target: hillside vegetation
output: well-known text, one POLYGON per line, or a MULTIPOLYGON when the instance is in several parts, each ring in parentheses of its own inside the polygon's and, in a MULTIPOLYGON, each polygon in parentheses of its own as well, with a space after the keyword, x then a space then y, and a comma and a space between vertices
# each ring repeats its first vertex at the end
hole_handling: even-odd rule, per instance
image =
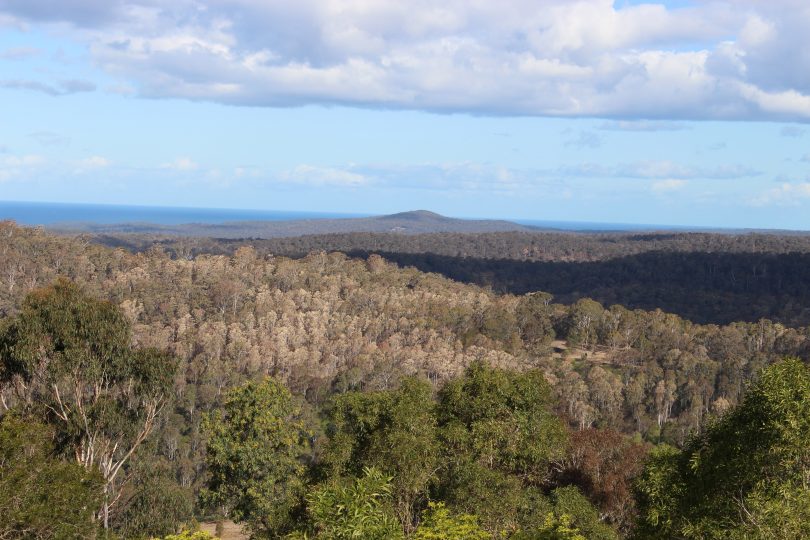
MULTIPOLYGON (((649 446, 665 443, 694 452, 689 434, 701 432, 715 417, 744 403, 746 391, 762 369, 787 356, 810 358, 810 330, 765 320, 702 326, 663 311, 631 310, 582 298, 570 305, 558 304, 549 293, 502 294, 410 268, 402 269, 374 254, 358 260, 339 253, 315 253, 293 260, 242 244, 229 255, 179 253, 155 246, 137 254, 5 223, 0 228, 0 308, 4 338, 1 400, 6 419, 25 411, 43 421, 42 434, 54 429, 58 454, 72 456, 85 436, 49 413, 25 406, 26 380, 43 380, 35 364, 21 372, 17 348, 25 327, 52 345, 56 329, 19 325, 71 303, 57 300, 63 294, 111 302, 117 337, 130 332, 121 362, 130 354, 177 359, 166 394, 147 384, 123 386, 104 399, 117 399, 136 448, 122 465, 123 476, 82 479, 82 471, 69 472, 80 482, 108 485, 100 505, 111 529, 126 537, 166 534, 196 515, 228 515, 245 521, 256 534, 294 534, 336 539, 357 524, 328 510, 336 505, 377 508, 368 519, 382 539, 395 533, 425 538, 427 526, 469 527, 468 534, 538 538, 611 538, 632 533, 638 503, 645 526, 637 531, 658 531, 654 516, 680 512, 687 503, 662 501, 652 491, 637 501, 632 489, 649 446), (284 451, 277 455, 245 454, 229 440, 252 441, 284 451), (149 413, 147 393, 161 408, 144 437, 137 435, 149 413), (277 463, 288 463, 288 472, 278 477, 277 463), (267 408, 249 409, 258 400, 267 400, 267 408), (289 431, 275 431, 279 417, 289 431)), ((53 384, 36 391, 50 399, 68 371, 57 370, 53 384)), ((756 492, 764 513, 777 487, 756 492)), ((672 518, 671 527, 697 531, 688 517, 672 518)), ((25 427, 2 420, 12 442, 25 427)), ((137 377, 137 381, 160 380, 155 370, 137 377)), ((84 316, 72 310, 52 320, 84 316)), ((674 471, 654 482, 675 482, 674 471)))
POLYGON ((320 251, 339 251, 364 258, 373 253, 404 266, 413 266, 423 271, 440 273, 455 280, 490 287, 497 292, 519 294, 540 290, 552 293, 559 302, 572 303, 581 298, 592 298, 606 305, 615 304, 649 310, 659 308, 699 323, 725 324, 736 321, 755 321, 766 318, 794 326, 810 324, 810 235, 679 233, 609 234, 539 233, 503 232, 487 234, 341 234, 260 240, 197 239, 135 235, 105 235, 91 237, 92 241, 142 252, 157 244, 178 258, 187 258, 202 254, 233 254, 239 247, 249 245, 259 253, 301 257, 320 251))

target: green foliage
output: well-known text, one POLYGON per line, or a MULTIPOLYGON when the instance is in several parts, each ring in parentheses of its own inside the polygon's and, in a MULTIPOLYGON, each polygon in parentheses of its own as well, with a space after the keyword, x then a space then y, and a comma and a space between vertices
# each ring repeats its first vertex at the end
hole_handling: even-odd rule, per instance
POLYGON ((292 515, 299 508, 304 490, 303 476, 304 468, 300 459, 305 450, 302 442, 305 434, 303 426, 297 418, 299 410, 294 404, 290 392, 279 382, 269 378, 260 383, 250 382, 230 390, 225 399, 223 410, 215 412, 206 418, 203 427, 208 436, 206 462, 209 472, 208 490, 204 498, 209 505, 222 508, 236 521, 244 521, 256 533, 277 534, 289 530, 292 524, 292 515))
POLYGON ((7 414, 0 422, 0 538, 11 539, 49 540, 88 539, 96 537, 98 525, 92 519, 102 499, 102 479, 97 472, 87 470, 77 464, 63 461, 54 456, 53 433, 47 426, 7 414))
POLYGON ((571 525, 588 540, 616 540, 618 536, 614 530, 600 520, 599 512, 583 494, 575 486, 567 486, 554 489, 551 496, 554 506, 554 514, 560 522, 565 521, 566 526, 571 525))
POLYGON ((787 359, 764 370, 759 381, 752 385, 741 404, 718 421, 709 426, 703 434, 690 440, 682 451, 665 448, 654 453, 637 485, 640 511, 637 538, 658 538, 665 536, 692 538, 794 538, 810 536, 810 497, 806 486, 810 475, 810 370, 798 359, 787 359))
POLYGON ((407 531, 416 520, 420 505, 426 498, 429 485, 434 479, 437 466, 438 446, 432 389, 428 382, 414 378, 405 378, 398 389, 392 392, 348 393, 340 396, 336 399, 330 415, 331 435, 323 459, 331 478, 360 476, 364 468, 373 467, 392 477, 392 498, 396 513, 407 531))
POLYGON ((571 306, 567 319, 565 321, 566 339, 573 345, 577 345, 587 348, 596 344, 598 332, 598 323, 604 311, 603 307, 597 302, 588 298, 585 298, 578 301, 571 306))
POLYGON ((147 461, 137 464, 134 480, 129 490, 125 508, 119 517, 113 522, 113 526, 120 536, 129 539, 159 537, 175 531, 183 524, 191 522, 193 518, 194 498, 191 490, 180 486, 170 478, 166 465, 153 461, 147 461))
MULTIPOLYGON (((346 482, 332 483, 315 490, 307 496, 307 508, 311 521, 312 538, 327 540, 362 539, 367 540, 392 540, 404 538, 402 528, 393 511, 391 491, 391 479, 375 468, 366 468, 362 477, 346 482)), ((307 538, 306 534, 298 533, 288 538, 307 538)))
POLYGON ((543 524, 536 530, 529 532, 522 532, 511 537, 515 540, 590 540, 590 537, 583 535, 572 523, 572 518, 566 514, 558 516, 553 513, 548 513, 545 518, 543 524))
POLYGON ((515 310, 516 320, 522 338, 528 349, 534 352, 543 352, 545 348, 556 337, 552 322, 553 307, 551 305, 552 295, 542 292, 534 292, 522 296, 515 310))
POLYGON ((19 314, 0 327, 0 382, 12 386, 22 407, 29 413, 40 417, 55 428, 61 451, 73 456, 88 470, 100 470, 105 482, 105 497, 99 515, 107 526, 111 501, 116 500, 126 482, 121 474, 133 454, 153 430, 159 414, 166 404, 177 362, 168 355, 153 349, 132 349, 130 345, 130 327, 122 311, 114 304, 87 296, 78 286, 65 279, 59 279, 51 286, 34 291, 27 296, 19 314))
POLYGON ((437 503, 431 502, 428 509, 424 513, 421 524, 410 538, 414 540, 491 540, 492 535, 480 527, 476 516, 469 514, 452 515, 443 503, 437 503))
POLYGON ((518 515, 529 505, 527 488, 544 484, 549 476, 549 464, 563 457, 566 447, 566 433, 561 422, 551 411, 552 400, 549 386, 540 370, 517 373, 491 368, 479 362, 469 367, 463 377, 448 382, 440 392, 438 410, 440 430, 444 456, 444 467, 439 488, 439 498, 464 511, 478 514, 489 531, 514 530, 520 527, 518 515))
POLYGON ((204 531, 196 530, 185 530, 178 534, 171 534, 166 536, 161 540, 215 540, 215 537, 204 531))

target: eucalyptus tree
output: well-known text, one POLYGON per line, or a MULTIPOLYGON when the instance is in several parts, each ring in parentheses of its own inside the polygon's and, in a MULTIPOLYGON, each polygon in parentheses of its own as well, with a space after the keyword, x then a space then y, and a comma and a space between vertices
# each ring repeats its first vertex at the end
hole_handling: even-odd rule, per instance
POLYGON ((642 538, 746 539, 751 538, 805 538, 810 536, 810 393, 810 369, 798 359, 787 359, 763 370, 760 379, 751 386, 740 405, 709 425, 704 433, 691 439, 681 451, 667 446, 656 449, 637 483, 639 518, 636 536, 642 538))
POLYGON ((50 286, 31 292, 26 298, 19 313, 0 325, 0 383, 12 389, 17 405, 29 414, 37 416, 55 428, 60 449, 86 469, 99 471, 103 479, 103 501, 97 515, 107 529, 111 511, 121 499, 123 485, 129 480, 128 474, 122 474, 131 458, 155 428, 161 413, 168 402, 176 361, 159 350, 132 348, 129 322, 117 305, 85 295, 79 287, 68 280, 60 279, 50 286))

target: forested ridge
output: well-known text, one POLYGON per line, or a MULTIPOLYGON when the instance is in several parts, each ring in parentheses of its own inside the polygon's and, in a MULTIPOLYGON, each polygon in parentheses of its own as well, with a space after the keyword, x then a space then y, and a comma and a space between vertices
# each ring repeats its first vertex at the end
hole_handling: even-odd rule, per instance
MULTIPOLYGON (((87 440, 68 413, 38 409, 32 391, 48 404, 67 377, 91 368, 49 370, 41 362, 85 357, 82 333, 87 327, 114 328, 116 360, 127 375, 110 383, 97 433, 125 421, 136 447, 115 477, 90 467, 63 470, 68 486, 105 486, 101 499, 90 496, 74 520, 85 524, 102 509, 112 531, 124 538, 166 535, 196 517, 226 515, 244 520, 256 535, 327 538, 347 538, 357 523, 329 509, 356 506, 373 510, 363 521, 367 538, 614 538, 618 536, 720 538, 723 528, 738 527, 740 538, 756 538, 752 522, 733 518, 733 494, 715 494, 724 501, 712 515, 690 516, 690 501, 660 498, 672 486, 697 482, 680 463, 702 446, 689 436, 709 428, 704 446, 729 440, 717 418, 741 425, 765 407, 775 428, 762 442, 780 450, 763 454, 761 467, 771 467, 771 485, 758 485, 754 469, 739 472, 739 488, 753 497, 745 506, 763 524, 773 518, 774 493, 790 493, 796 517, 806 516, 806 496, 795 477, 780 475, 784 468, 804 467, 801 414, 772 396, 803 395, 806 374, 802 363, 777 363, 785 357, 810 358, 810 329, 766 320, 704 326, 659 310, 632 310, 583 298, 567 306, 546 293, 505 294, 395 265, 374 254, 358 259, 339 253, 314 252, 297 260, 273 255, 266 244, 228 243, 228 255, 206 253, 198 246, 174 241, 135 253, 7 223, 0 225, 0 342, 3 422, 0 457, 16 452, 22 437, 39 445, 27 453, 43 468, 66 462, 87 440), (30 414, 44 422, 34 438, 17 416, 30 414), (175 364, 172 377, 164 383, 160 370, 137 370, 137 366, 175 364), (746 393, 767 366, 776 366, 751 395, 746 393), (645 454, 663 442, 684 451, 657 447, 646 470, 645 454), (796 441, 776 428, 792 424, 796 441), (278 449, 267 455, 250 450, 257 447, 278 449), (78 303, 87 309, 76 311, 59 311, 78 303)), ((27 537, 12 527, 32 516, 21 515, 4 537, 27 537)))
POLYGON ((539 290, 551 292, 559 302, 572 303, 581 298, 592 298, 606 305, 615 304, 649 310, 659 308, 699 323, 725 324, 736 321, 756 321, 764 317, 793 326, 810 325, 810 236, 754 233, 741 234, 675 233, 506 233, 460 234, 443 233, 415 235, 354 233, 257 240, 232 240, 124 235, 87 237, 93 241, 134 251, 145 251, 157 244, 176 257, 192 257, 199 254, 231 254, 241 246, 250 245, 259 253, 301 257, 317 251, 338 251, 365 258, 374 252, 402 266, 413 266, 425 272, 437 272, 456 280, 490 287, 497 292, 520 294, 539 290))

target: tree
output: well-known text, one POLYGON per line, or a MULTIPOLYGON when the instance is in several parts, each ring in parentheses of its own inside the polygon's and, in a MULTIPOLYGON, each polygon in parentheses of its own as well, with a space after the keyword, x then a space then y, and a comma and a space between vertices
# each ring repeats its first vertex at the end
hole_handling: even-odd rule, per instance
POLYGON ((573 345, 579 346, 588 349, 596 345, 597 337, 598 323, 604 312, 604 308, 597 302, 588 298, 584 298, 579 300, 571 306, 567 319, 565 320, 566 334, 566 339, 573 345))
POLYGON ((209 472, 208 490, 204 497, 209 504, 222 508, 237 522, 244 521, 254 533, 277 535, 291 529, 292 515, 301 506, 304 489, 302 456, 306 450, 303 444, 306 433, 298 417, 300 412, 288 390, 274 379, 268 378, 261 382, 249 382, 227 392, 222 410, 215 411, 205 419, 203 428, 208 437, 206 460, 209 472))
POLYGON ((550 342, 554 339, 555 335, 552 319, 553 318, 552 295, 542 292, 534 292, 525 295, 520 298, 515 310, 516 321, 523 340, 528 349, 535 353, 544 352, 550 342))
POLYGON ((126 479, 121 473, 133 455, 154 429, 159 415, 167 403, 176 363, 170 356, 153 349, 133 349, 130 344, 130 327, 121 310, 110 302, 94 299, 84 294, 78 286, 61 278, 50 286, 30 293, 24 302, 20 313, 0 328, 0 382, 12 386, 23 407, 39 414, 56 428, 60 444, 87 470, 99 470, 104 480, 104 499, 98 514, 106 529, 109 525, 110 509, 119 502, 126 479))
POLYGON ((180 486, 170 478, 166 465, 150 459, 136 465, 138 469, 134 475, 135 479, 129 487, 124 509, 112 523, 113 528, 124 538, 130 539, 160 537, 177 531, 181 525, 189 523, 193 518, 194 500, 192 491, 180 486))
POLYGON ((628 437, 612 430, 591 429, 573 432, 570 437, 570 450, 563 463, 563 470, 560 476, 560 483, 577 485, 599 509, 603 517, 625 531, 629 530, 633 523, 635 515, 635 503, 632 490, 632 482, 642 469, 647 450, 645 445, 633 441, 628 437))
POLYGON ((549 478, 551 464, 564 456, 567 436, 564 427, 551 410, 552 400, 550 387, 539 369, 518 373, 491 368, 482 363, 475 363, 468 368, 463 376, 448 382, 439 393, 438 415, 444 458, 438 490, 441 498, 453 507, 478 514, 489 531, 516 530, 527 505, 528 488, 542 486, 549 478))
POLYGON ((0 421, 0 539, 58 540, 95 538, 99 524, 92 519, 102 500, 103 480, 97 471, 90 471, 75 463, 61 460, 54 456, 53 430, 45 425, 9 414, 0 421))
MULTIPOLYGON (((377 540, 389 540, 404 539, 403 530, 393 511, 391 492, 391 479, 375 468, 366 468, 360 478, 333 482, 316 489, 307 496, 307 509, 311 522, 312 538, 327 540, 348 540, 352 539, 377 540)), ((307 534, 298 532, 290 538, 307 538, 307 534)))
POLYGON ((419 526, 411 537, 414 540, 490 540, 493 536, 479 526, 477 516, 469 514, 452 515, 443 503, 430 502, 428 509, 424 512, 422 520, 419 526))
POLYGON ((438 447, 432 388, 427 381, 414 378, 404 378, 397 390, 365 393, 353 392, 338 396, 330 413, 331 435, 323 459, 331 478, 359 476, 365 467, 374 467, 392 477, 392 496, 395 511, 406 532, 410 532, 417 521, 419 511, 427 497, 429 485, 436 478, 438 447))
POLYGON ((558 516, 553 513, 548 513, 545 518, 544 522, 538 529, 528 532, 519 532, 513 536, 513 540, 588 540, 572 523, 571 517, 567 515, 558 516))
POLYGON ((810 471, 810 369, 797 359, 787 359, 763 370, 760 379, 752 385, 739 406, 708 426, 704 433, 691 439, 681 451, 666 446, 655 450, 637 484, 639 515, 636 537, 641 538, 679 537, 684 538, 800 538, 810 536, 810 493, 807 488, 810 471))
POLYGON ((178 534, 171 534, 164 537, 163 540, 216 540, 216 538, 210 534, 204 531, 196 530, 185 530, 178 534))

